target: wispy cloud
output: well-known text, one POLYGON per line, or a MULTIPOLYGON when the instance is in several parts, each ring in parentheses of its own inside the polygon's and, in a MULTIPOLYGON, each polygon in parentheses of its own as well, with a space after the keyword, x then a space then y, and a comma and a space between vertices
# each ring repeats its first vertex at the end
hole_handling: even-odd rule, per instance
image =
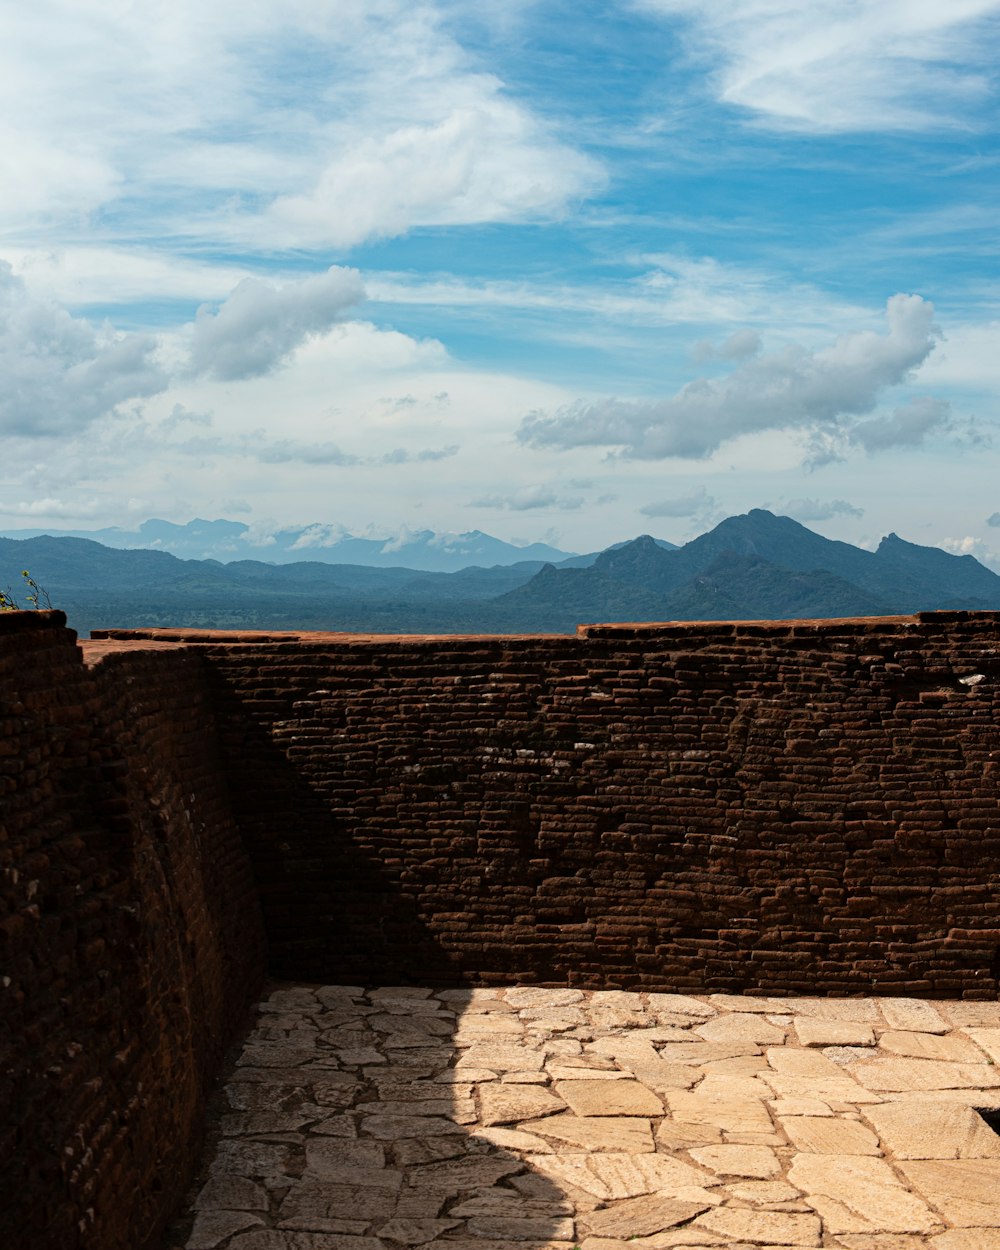
MULTIPOLYGON (((895 295, 887 302, 885 335, 867 331, 843 336, 832 345, 812 352, 794 345, 749 359, 721 378, 698 378, 669 398, 655 399, 579 401, 553 414, 533 413, 522 421, 519 440, 533 447, 570 448, 590 445, 619 448, 625 457, 640 459, 705 457, 736 436, 780 429, 841 429, 841 420, 871 413, 884 391, 906 379, 928 356, 936 340, 932 305, 917 295, 895 295)), ((885 447, 894 430, 901 441, 910 440, 919 421, 928 417, 926 404, 918 411, 860 434, 885 447)))
POLYGON ((537 279, 531 282, 490 279, 475 280, 446 274, 377 273, 365 276, 366 296, 375 303, 475 310, 479 314, 515 311, 559 313, 565 317, 601 319, 607 336, 613 325, 741 327, 717 345, 705 339, 695 348, 703 360, 735 360, 754 353, 759 348, 758 327, 772 330, 786 326, 826 328, 865 316, 863 307, 840 299, 816 287, 765 267, 721 260, 709 255, 692 256, 662 251, 622 256, 613 270, 602 272, 599 281, 588 284, 537 279))
POLYGON ((503 82, 459 46, 433 0, 345 0, 336 4, 180 0, 166 7, 144 0, 124 5, 75 5, 58 0, 10 9, 0 44, 0 116, 11 119, 0 137, 0 222, 10 238, 23 230, 72 240, 81 218, 99 209, 126 222, 133 239, 183 235, 273 248, 349 247, 372 238, 398 234, 416 226, 549 218, 604 181, 598 163, 556 135, 545 119, 507 92, 503 82))
POLYGON ((844 516, 860 518, 864 515, 864 510, 842 499, 823 501, 811 498, 791 499, 780 506, 780 512, 801 522, 821 522, 844 516))
POLYGON ((237 435, 208 435, 185 438, 170 444, 170 449, 189 456, 206 457, 230 461, 237 457, 271 465, 292 464, 347 467, 362 463, 361 457, 344 451, 338 444, 326 441, 285 438, 275 439, 261 428, 237 435))
POLYGON ((571 511, 581 508, 585 501, 583 496, 562 496, 554 486, 539 484, 526 486, 508 494, 494 494, 481 497, 471 501, 469 506, 479 508, 520 512, 547 509, 571 511))
POLYGON ((401 464, 424 463, 439 461, 451 458, 458 453, 460 447, 456 444, 452 444, 442 448, 429 448, 413 451, 402 448, 396 448, 382 455, 379 459, 381 464, 401 464))
POLYGON ((684 518, 697 516, 714 511, 718 503, 702 486, 698 490, 689 495, 663 499, 642 506, 637 510, 644 516, 653 517, 684 518))
POLYGON ((718 101, 746 110, 767 126, 815 132, 936 129, 968 125, 970 108, 992 95, 992 56, 1000 13, 999 0, 958 0, 945 6, 933 0, 816 0, 805 6, 780 0, 632 0, 637 8, 670 19, 683 19, 692 54, 707 68, 718 101))

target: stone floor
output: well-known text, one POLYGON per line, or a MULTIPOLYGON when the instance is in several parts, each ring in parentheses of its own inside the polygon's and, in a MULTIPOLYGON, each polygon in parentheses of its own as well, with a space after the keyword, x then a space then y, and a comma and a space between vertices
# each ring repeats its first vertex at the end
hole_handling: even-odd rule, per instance
POLYGON ((1000 1004, 878 999, 779 999, 524 988, 469 990, 286 986, 271 992, 227 1086, 211 1147, 190 1211, 171 1231, 169 1250, 542 1250, 664 1250, 675 1247, 836 1247, 848 1250, 1000 1250, 1000 1139, 974 1108, 1000 1108, 1000 1004))

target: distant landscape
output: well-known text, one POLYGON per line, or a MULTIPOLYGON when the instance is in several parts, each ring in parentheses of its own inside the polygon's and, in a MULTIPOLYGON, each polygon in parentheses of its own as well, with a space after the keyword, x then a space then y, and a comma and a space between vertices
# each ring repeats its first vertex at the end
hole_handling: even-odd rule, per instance
MULTIPOLYGON (((148 626, 432 633, 571 633, 580 622, 819 618, 890 615, 942 609, 1000 610, 1000 577, 972 558, 917 545, 890 533, 874 552, 822 537, 792 519, 758 509, 726 520, 681 547, 644 535, 601 551, 576 556, 545 547, 517 548, 479 532, 443 538, 424 532, 393 543, 347 537, 312 551, 298 530, 268 559, 181 558, 167 550, 122 546, 124 531, 96 531, 105 541, 63 534, 0 539, 0 587, 17 593, 20 570, 28 569, 83 637, 95 628, 148 626)), ((207 543, 236 543, 245 526, 228 521, 194 522, 185 527, 150 521, 130 539, 205 551, 207 543)))

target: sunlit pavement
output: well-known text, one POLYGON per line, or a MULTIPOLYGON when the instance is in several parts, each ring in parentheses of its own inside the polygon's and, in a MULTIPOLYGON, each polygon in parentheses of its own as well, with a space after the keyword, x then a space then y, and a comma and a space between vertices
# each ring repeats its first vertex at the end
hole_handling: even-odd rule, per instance
POLYGON ((1000 1108, 1000 1004, 899 999, 783 999, 526 988, 446 990, 293 985, 271 992, 228 1080, 190 1212, 175 1225, 166 1245, 178 1250, 390 1250, 418 1246, 436 1250, 665 1250, 669 1247, 842 1247, 851 1250, 1000 1250, 1000 1139, 976 1109, 1000 1108))

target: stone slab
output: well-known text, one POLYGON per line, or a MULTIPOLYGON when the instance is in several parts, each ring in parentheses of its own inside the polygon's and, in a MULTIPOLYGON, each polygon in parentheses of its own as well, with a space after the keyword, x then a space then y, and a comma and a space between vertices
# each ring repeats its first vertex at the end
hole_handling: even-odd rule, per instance
POLYGON ((610 1083, 601 1080, 593 1081, 583 1079, 556 1085, 556 1091, 577 1116, 625 1116, 629 1117, 646 1116, 661 1117, 664 1113, 663 1103, 649 1088, 637 1081, 627 1080, 610 1083))
POLYGON ((864 1115, 888 1150, 896 1159, 939 1160, 969 1158, 1000 1158, 1000 1136, 991 1130, 973 1108, 966 1105, 948 1105, 935 1101, 910 1099, 865 1108, 864 1115))
POLYGON ((958 1160, 902 1162, 899 1166, 915 1190, 940 1210, 951 1224, 962 1227, 1000 1227, 1000 1159, 956 1159, 958 1160))
POLYGON ((562 1141, 594 1151, 622 1151, 636 1154, 653 1152, 655 1148, 649 1121, 645 1119, 604 1117, 580 1117, 569 1113, 525 1122, 519 1125, 522 1131, 538 1134, 544 1138, 562 1141))
POLYGON ((860 1156, 840 1156, 800 1153, 795 1157, 788 1174, 789 1182, 799 1188, 823 1220, 825 1228, 831 1233, 872 1232, 904 1232, 921 1233, 938 1230, 941 1221, 921 1198, 907 1190, 884 1160, 860 1156))

